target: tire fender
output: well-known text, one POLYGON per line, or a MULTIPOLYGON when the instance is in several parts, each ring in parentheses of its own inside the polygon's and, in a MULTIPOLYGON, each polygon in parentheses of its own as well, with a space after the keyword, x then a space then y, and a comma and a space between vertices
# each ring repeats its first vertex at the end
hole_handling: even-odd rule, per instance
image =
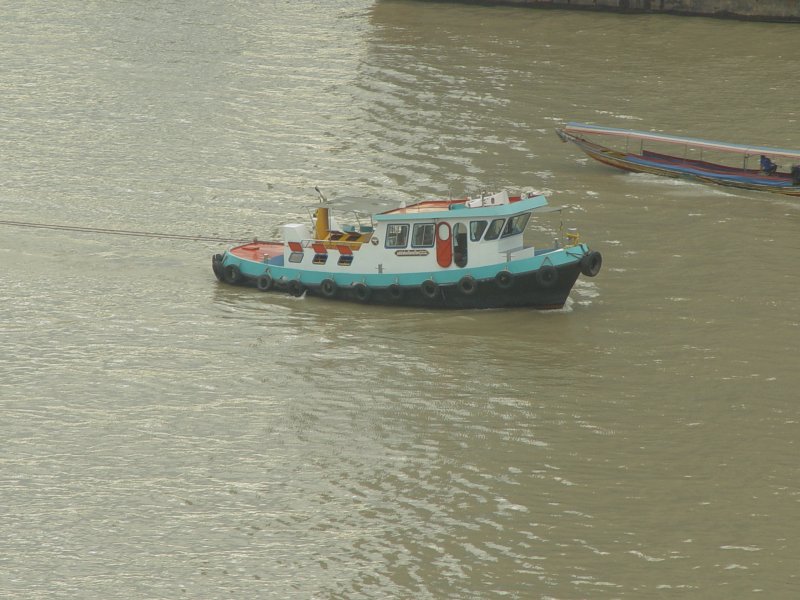
POLYGON ((426 298, 433 299, 438 295, 439 287, 437 283, 431 279, 429 279, 422 282, 420 286, 420 291, 426 298))
POLYGON ((536 280, 539 285, 544 288, 549 288, 555 285, 558 280, 559 276, 558 272, 554 266, 549 264, 544 264, 536 272, 536 280))
POLYGON ((300 281, 295 279, 288 282, 287 287, 289 294, 295 297, 301 297, 305 291, 305 287, 303 285, 300 281))
POLYGON ((212 269, 215 276, 219 281, 224 281, 223 268, 223 256, 220 254, 216 254, 212 256, 212 269))
POLYGON ((256 281, 257 288, 261 291, 265 292, 270 290, 273 286, 273 280, 269 273, 266 273, 258 277, 256 281))
POLYGON ((233 285, 239 284, 242 280, 242 276, 241 271, 237 265, 233 264, 229 264, 223 268, 222 272, 223 276, 223 280, 227 283, 233 285))
POLYGON ((457 287, 460 293, 467 296, 473 295, 477 290, 478 284, 476 280, 471 275, 467 275, 458 280, 457 287))
POLYGON ((595 277, 599 272, 602 265, 602 256, 600 252, 596 251, 592 251, 582 257, 580 264, 581 273, 588 277, 595 277))
POLYGON ((353 285, 353 293, 356 299, 361 302, 368 302, 371 296, 371 290, 364 282, 358 282, 353 285))
POLYGON ((392 300, 397 301, 401 300, 403 296, 403 289, 400 285, 395 283, 390 285, 387 289, 389 296, 392 300))
POLYGON ((499 288, 504 289, 509 289, 513 285, 514 281, 514 277, 509 270, 502 270, 497 273, 495 277, 495 282, 499 288))
POLYGON ((323 296, 327 298, 331 298, 335 296, 337 290, 337 286, 334 280, 330 278, 326 278, 321 282, 320 287, 320 291, 323 296))

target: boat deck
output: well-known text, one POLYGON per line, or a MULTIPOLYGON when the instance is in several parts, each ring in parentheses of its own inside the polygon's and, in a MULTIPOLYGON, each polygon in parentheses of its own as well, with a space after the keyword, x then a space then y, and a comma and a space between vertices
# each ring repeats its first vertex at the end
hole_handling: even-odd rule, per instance
POLYGON ((269 264, 283 264, 283 256, 284 244, 281 242, 254 241, 234 248, 228 251, 237 257, 254 262, 265 262, 269 264))

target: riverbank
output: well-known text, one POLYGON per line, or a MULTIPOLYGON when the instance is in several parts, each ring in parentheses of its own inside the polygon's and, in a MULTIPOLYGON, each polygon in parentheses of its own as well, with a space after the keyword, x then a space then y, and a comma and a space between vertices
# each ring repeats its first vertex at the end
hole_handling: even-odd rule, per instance
POLYGON ((522 5, 541 8, 592 10, 638 13, 663 13, 668 14, 783 22, 800 22, 800 0, 460 0, 470 3, 517 6, 522 5))

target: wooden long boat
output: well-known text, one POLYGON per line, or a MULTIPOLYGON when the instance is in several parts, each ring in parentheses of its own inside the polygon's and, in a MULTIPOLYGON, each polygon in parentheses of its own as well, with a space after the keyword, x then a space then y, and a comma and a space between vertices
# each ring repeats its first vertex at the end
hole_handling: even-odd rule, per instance
POLYGON ((656 133, 607 127, 572 122, 555 130, 562 141, 574 143, 590 157, 604 164, 628 171, 695 180, 699 182, 795 196, 800 196, 800 151, 760 146, 750 146, 656 133), (726 161, 739 163, 725 165, 726 161), (657 152, 656 148, 665 148, 657 152))

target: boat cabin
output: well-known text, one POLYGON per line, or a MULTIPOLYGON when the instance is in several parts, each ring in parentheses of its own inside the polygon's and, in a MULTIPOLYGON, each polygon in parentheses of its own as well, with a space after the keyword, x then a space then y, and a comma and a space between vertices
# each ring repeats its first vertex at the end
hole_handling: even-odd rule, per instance
POLYGON ((325 202, 315 208, 310 227, 303 224, 287 224, 283 228, 285 262, 313 269, 316 265, 322 270, 330 270, 333 264, 345 270, 408 272, 484 266, 535 255, 536 249, 524 247, 523 235, 532 213, 547 207, 546 198, 535 193, 512 196, 503 192, 458 200, 430 200, 396 208, 377 214, 369 225, 340 226, 333 216, 330 203, 325 202))

